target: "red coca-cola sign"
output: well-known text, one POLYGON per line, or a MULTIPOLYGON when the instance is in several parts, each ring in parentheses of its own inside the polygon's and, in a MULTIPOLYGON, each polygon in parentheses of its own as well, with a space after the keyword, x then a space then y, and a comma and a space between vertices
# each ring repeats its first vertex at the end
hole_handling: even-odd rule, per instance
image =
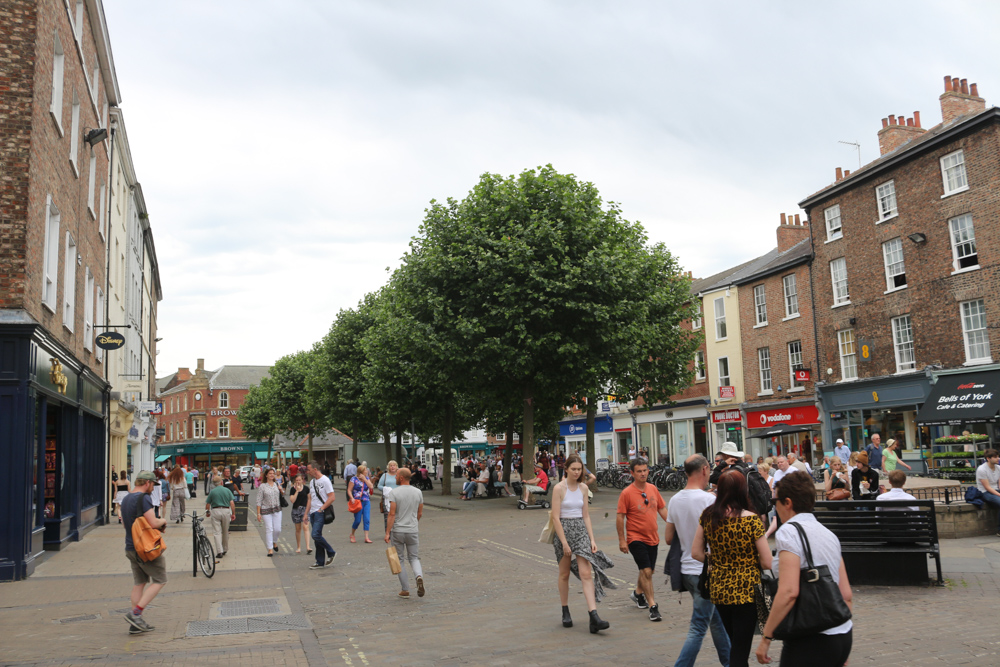
POLYGON ((747 427, 752 428, 766 428, 778 425, 810 425, 819 423, 819 412, 815 405, 800 406, 747 412, 747 427))

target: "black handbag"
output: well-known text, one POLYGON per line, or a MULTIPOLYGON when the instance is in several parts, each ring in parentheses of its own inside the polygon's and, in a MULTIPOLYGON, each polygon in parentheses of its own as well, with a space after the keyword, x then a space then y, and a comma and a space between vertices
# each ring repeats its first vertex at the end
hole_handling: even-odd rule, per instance
POLYGON ((799 593, 794 605, 774 631, 774 638, 784 640, 813 636, 825 630, 841 625, 852 618, 851 612, 843 598, 838 585, 833 579, 827 565, 815 566, 809 542, 802 527, 796 522, 791 522, 798 532, 803 546, 806 566, 800 569, 799 593))
POLYGON ((698 580, 698 592, 704 599, 709 600, 711 599, 710 592, 710 554, 706 554, 703 564, 703 568, 698 580))
POLYGON ((286 498, 285 497, 284 493, 279 493, 279 503, 281 508, 285 508, 289 506, 289 504, 286 498))
MULTIPOLYGON (((332 502, 323 512, 324 525, 329 525, 335 520, 335 516, 333 507, 332 502)), ((312 484, 314 491, 315 489, 314 480, 312 484)), ((316 494, 318 497, 318 490, 316 494)))

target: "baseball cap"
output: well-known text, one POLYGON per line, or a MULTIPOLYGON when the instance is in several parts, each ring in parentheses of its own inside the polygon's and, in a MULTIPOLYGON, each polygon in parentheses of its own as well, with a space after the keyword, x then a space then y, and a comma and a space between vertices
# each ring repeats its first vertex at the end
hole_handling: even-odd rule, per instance
POLYGON ((139 483, 143 481, 156 481, 157 479, 154 473, 147 470, 143 470, 138 473, 135 477, 135 482, 139 483))
POLYGON ((844 444, 844 443, 843 439, 839 439, 839 437, 836 441, 837 444, 844 444))

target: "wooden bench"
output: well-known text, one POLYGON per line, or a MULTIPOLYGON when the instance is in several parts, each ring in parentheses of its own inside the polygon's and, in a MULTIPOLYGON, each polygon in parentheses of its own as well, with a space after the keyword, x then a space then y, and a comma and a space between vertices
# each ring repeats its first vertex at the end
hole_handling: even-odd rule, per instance
POLYGON ((877 500, 861 501, 816 501, 815 518, 838 537, 851 584, 882 585, 929 584, 927 557, 935 558, 938 586, 943 584, 942 570, 934 501, 928 500, 881 501, 877 500))

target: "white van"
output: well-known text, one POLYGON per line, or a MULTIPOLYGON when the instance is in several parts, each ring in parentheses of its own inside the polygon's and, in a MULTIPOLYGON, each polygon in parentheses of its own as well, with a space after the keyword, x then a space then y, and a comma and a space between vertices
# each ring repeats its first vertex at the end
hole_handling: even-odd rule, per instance
MULTIPOLYGON (((432 449, 418 448, 417 453, 417 457, 426 467, 431 474, 435 474, 435 455, 438 462, 443 458, 443 448, 432 449)), ((451 461, 453 467, 460 462, 458 451, 456 448, 451 448, 451 461)))

